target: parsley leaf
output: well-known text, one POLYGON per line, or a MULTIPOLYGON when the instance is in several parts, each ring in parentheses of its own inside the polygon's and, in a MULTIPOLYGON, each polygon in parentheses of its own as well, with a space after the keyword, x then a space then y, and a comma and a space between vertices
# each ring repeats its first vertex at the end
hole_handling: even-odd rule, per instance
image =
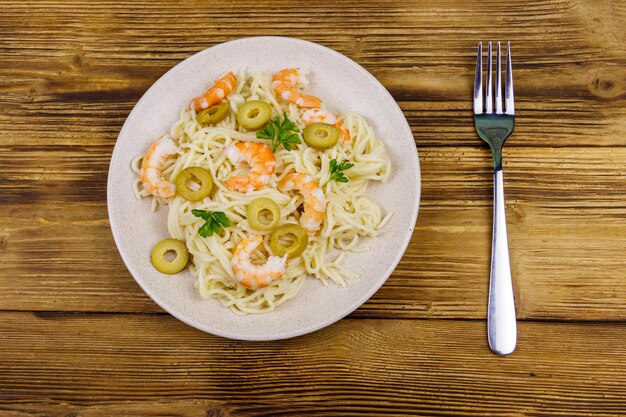
POLYGON ((279 116, 270 121, 263 130, 257 132, 255 137, 262 139, 268 139, 272 141, 272 149, 274 153, 281 145, 287 150, 290 151, 293 144, 300 144, 301 142, 299 135, 299 129, 295 123, 290 120, 285 112, 281 121, 279 116))
POLYGON ((330 175, 328 179, 324 184, 325 185, 332 180, 343 183, 347 183, 349 180, 349 178, 345 176, 344 171, 354 166, 354 163, 347 162, 339 163, 336 159, 332 159, 329 163, 330 167, 330 175))
POLYGON ((219 211, 215 212, 203 210, 192 209, 192 214, 206 221, 198 230, 199 235, 206 238, 211 236, 215 233, 219 232, 222 228, 229 227, 231 224, 229 219, 224 213, 219 211))

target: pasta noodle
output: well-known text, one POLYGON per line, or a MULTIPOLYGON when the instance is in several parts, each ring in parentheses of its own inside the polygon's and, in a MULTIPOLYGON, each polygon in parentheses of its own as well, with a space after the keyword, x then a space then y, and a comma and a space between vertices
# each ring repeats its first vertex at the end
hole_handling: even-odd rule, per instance
MULTIPOLYGON (((331 282, 345 287, 347 279, 356 278, 357 274, 341 265, 347 251, 367 251, 362 244, 362 237, 376 237, 392 215, 385 214, 377 203, 365 195, 370 181, 386 181, 390 173, 390 162, 383 143, 376 138, 373 128, 362 117, 352 114, 342 114, 343 127, 350 132, 351 141, 340 140, 334 147, 323 151, 308 147, 304 141, 288 151, 281 147, 275 151, 276 167, 267 186, 245 193, 231 191, 223 184, 226 178, 247 172, 245 167, 233 166, 222 152, 223 148, 234 141, 251 141, 269 143, 238 126, 235 116, 238 107, 248 100, 264 100, 272 106, 272 117, 286 113, 302 130, 304 126, 298 106, 278 101, 271 87, 271 75, 263 72, 248 72, 242 68, 237 75, 237 84, 226 100, 233 111, 215 126, 205 127, 196 121, 195 112, 187 108, 181 111, 179 120, 171 127, 170 135, 178 146, 178 153, 167 160, 162 175, 167 180, 174 179, 185 168, 199 166, 211 172, 215 189, 213 195, 196 202, 189 201, 180 196, 164 199, 150 195, 137 176, 133 185, 137 198, 152 197, 151 210, 156 211, 159 206, 168 205, 167 225, 170 235, 185 242, 192 259, 188 267, 202 298, 215 298, 238 314, 261 313, 270 311, 296 296, 307 276, 314 277, 326 285, 331 282), (263 249, 254 253, 252 259, 262 264, 269 255, 269 232, 260 232, 251 228, 246 217, 246 208, 251 201, 259 197, 267 197, 277 203, 281 212, 280 224, 298 223, 303 197, 297 192, 295 196, 279 191, 277 183, 291 172, 306 173, 323 184, 329 179, 329 164, 332 159, 355 164, 346 173, 350 180, 345 183, 330 181, 323 187, 327 204, 322 229, 314 236, 310 236, 308 245, 301 256, 289 260, 285 275, 264 288, 251 290, 237 282, 231 266, 232 253, 241 239, 252 234, 264 234, 263 249), (232 226, 205 238, 197 232, 203 221, 191 213, 192 208, 225 212, 232 226)), ((139 175, 142 155, 132 160, 132 169, 139 175)))

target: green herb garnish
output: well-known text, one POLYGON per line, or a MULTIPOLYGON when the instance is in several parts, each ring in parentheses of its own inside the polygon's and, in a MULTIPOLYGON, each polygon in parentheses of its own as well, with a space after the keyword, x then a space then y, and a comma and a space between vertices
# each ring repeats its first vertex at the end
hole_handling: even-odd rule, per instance
POLYGON ((256 137, 262 139, 268 139, 272 141, 273 153, 282 145, 289 152, 292 144, 300 144, 301 142, 299 135, 298 136, 299 129, 296 124, 289 119, 286 113, 283 113, 283 119, 281 123, 280 116, 276 117, 267 124, 264 129, 256 133, 256 137))
POLYGON ((211 236, 215 233, 219 232, 223 228, 228 227, 231 225, 230 221, 227 216, 223 212, 217 211, 215 212, 203 210, 192 209, 192 214, 197 217, 201 218, 206 221, 198 230, 199 235, 206 238, 211 236))
POLYGON ((330 176, 328 180, 323 184, 325 185, 332 180, 343 183, 347 183, 349 180, 349 178, 345 176, 344 171, 354 166, 354 163, 346 162, 338 163, 336 159, 332 159, 330 162, 330 176))

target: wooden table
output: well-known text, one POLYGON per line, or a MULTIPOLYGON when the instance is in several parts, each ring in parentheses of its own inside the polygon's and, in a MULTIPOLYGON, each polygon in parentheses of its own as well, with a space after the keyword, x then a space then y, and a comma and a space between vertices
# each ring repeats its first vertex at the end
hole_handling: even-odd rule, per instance
POLYGON ((609 416, 626 415, 626 1, 397 1, 384 4, 371 0, 345 2, 202 1, 184 2, 26 1, 0 1, 0 361, 0 416, 83 416, 172 415, 183 416, 344 415, 609 416), (290 340, 249 344, 203 334, 166 314, 142 292, 121 262, 110 232, 105 200, 108 163, 119 130, 136 101, 167 69, 206 47, 235 38, 269 34, 300 37, 328 46, 352 58, 373 73, 397 99, 411 125, 422 165, 423 191, 418 223, 409 249, 394 274, 375 296, 349 317, 316 333, 290 340), (497 357, 487 347, 485 322, 490 253, 492 186, 490 153, 473 131, 470 99, 477 41, 510 39, 513 45, 517 116, 516 132, 505 148, 505 180, 510 247, 519 322, 518 350, 509 357, 497 357))

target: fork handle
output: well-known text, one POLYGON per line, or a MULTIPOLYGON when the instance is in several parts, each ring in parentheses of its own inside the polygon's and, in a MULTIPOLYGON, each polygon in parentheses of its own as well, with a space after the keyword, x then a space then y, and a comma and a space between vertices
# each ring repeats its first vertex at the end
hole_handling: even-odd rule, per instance
POLYGON ((492 249, 488 313, 488 339, 491 350, 500 355, 510 354, 515 348, 517 336, 515 309, 508 248, 505 211, 503 177, 500 154, 497 159, 494 151, 494 197, 492 249))

